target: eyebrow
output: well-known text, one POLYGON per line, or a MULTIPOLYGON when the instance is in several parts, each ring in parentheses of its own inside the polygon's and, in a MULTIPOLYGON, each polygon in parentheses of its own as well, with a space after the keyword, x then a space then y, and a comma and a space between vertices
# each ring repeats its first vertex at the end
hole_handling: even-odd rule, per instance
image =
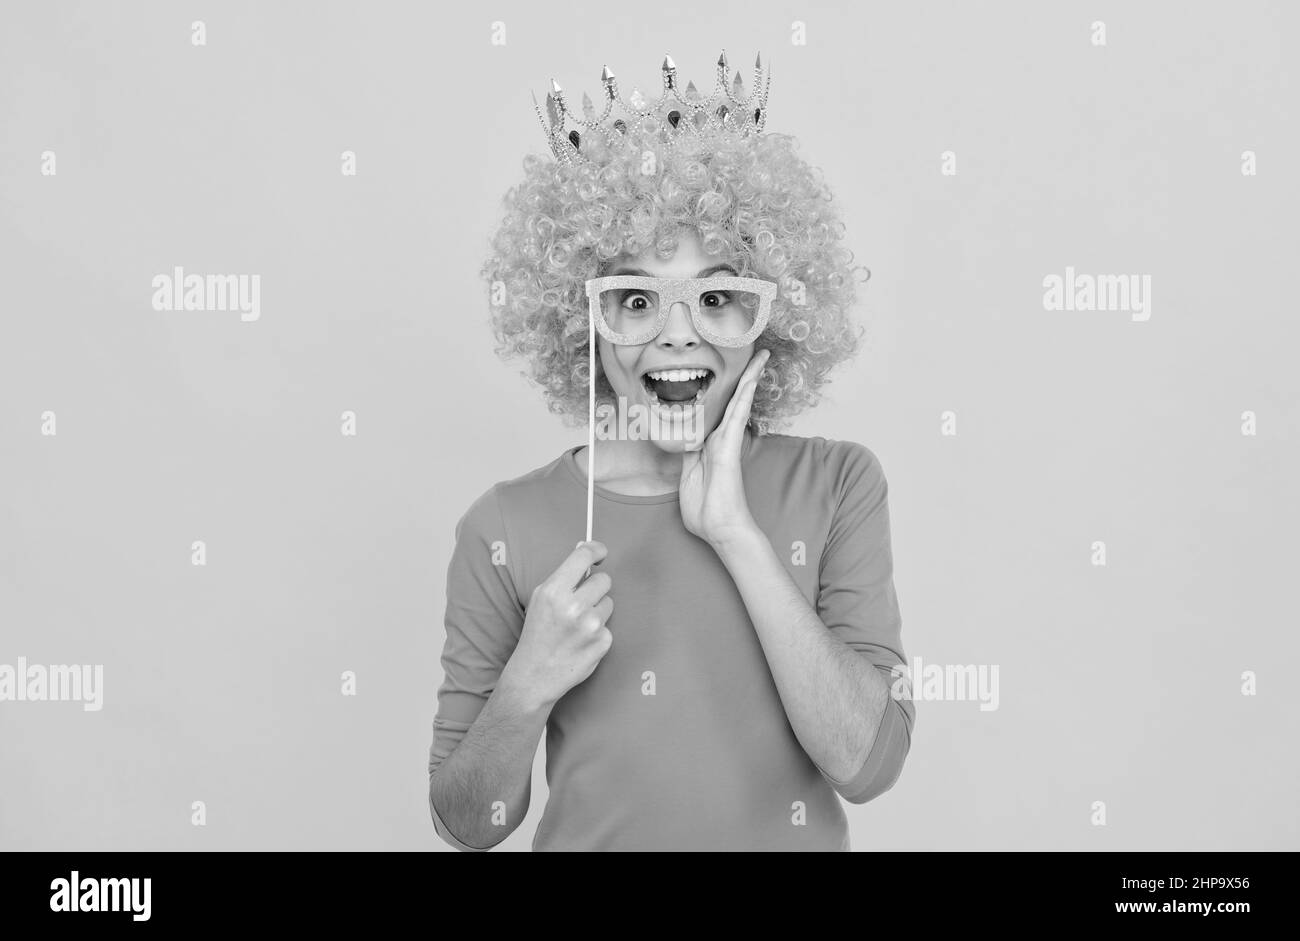
MULTIPOLYGON (((712 266, 702 270, 694 277, 699 278, 704 278, 721 271, 729 271, 733 276, 737 274, 733 266, 724 263, 712 266)), ((620 267, 610 273, 610 276, 627 275, 650 277, 655 277, 645 270, 631 267, 620 267)))

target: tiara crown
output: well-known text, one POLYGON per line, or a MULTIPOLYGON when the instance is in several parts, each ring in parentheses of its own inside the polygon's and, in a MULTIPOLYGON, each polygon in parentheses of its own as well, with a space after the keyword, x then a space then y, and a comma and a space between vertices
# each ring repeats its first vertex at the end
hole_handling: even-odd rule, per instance
POLYGON ((582 118, 570 107, 559 84, 552 78, 546 101, 547 123, 534 94, 534 107, 552 151, 559 162, 566 165, 591 163, 582 149, 590 134, 599 134, 613 147, 627 134, 658 123, 666 150, 674 150, 685 135, 706 139, 717 135, 740 137, 761 132, 766 124, 770 67, 764 69, 760 55, 755 59, 752 91, 747 96, 739 69, 728 85, 725 49, 717 61, 714 91, 706 98, 689 82, 680 90, 676 66, 667 54, 661 67, 663 90, 657 101, 648 102, 637 88, 625 100, 613 72, 605 65, 601 76, 604 98, 603 111, 598 115, 588 95, 582 94, 582 118), (625 114, 610 120, 616 102, 625 114), (566 130, 566 120, 571 119, 577 127, 566 130))

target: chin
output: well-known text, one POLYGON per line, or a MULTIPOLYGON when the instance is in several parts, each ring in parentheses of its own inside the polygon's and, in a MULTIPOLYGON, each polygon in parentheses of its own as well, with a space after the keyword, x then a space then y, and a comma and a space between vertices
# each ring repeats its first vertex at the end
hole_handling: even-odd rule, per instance
POLYGON ((721 416, 711 415, 703 408, 690 419, 683 421, 662 422, 659 426, 659 437, 650 438, 655 447, 667 454, 681 454, 685 451, 700 451, 708 437, 717 426, 721 416))
POLYGON ((665 439, 655 439, 651 442, 661 451, 668 454, 679 454, 689 451, 699 450, 703 447, 704 439, 708 435, 704 435, 695 440, 665 439))

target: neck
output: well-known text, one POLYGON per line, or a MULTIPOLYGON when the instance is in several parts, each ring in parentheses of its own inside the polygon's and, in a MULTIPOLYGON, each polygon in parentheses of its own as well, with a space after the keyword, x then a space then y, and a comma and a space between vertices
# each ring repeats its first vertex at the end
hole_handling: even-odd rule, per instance
MULTIPOLYGON (((643 494, 656 494, 676 491, 681 474, 682 458, 680 453, 665 452, 648 441, 603 441, 598 439, 595 446, 593 475, 597 483, 619 492, 643 494)), ((586 456, 584 448, 579 456, 585 461, 586 456)))

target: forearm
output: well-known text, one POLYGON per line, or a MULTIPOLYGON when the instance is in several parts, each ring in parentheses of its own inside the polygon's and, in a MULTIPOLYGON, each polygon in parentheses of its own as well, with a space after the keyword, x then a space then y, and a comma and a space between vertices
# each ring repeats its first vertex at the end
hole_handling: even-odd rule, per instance
POLYGON ((531 770, 540 738, 550 712, 550 706, 531 701, 514 687, 507 668, 487 702, 459 744, 430 777, 430 799, 440 819, 457 839, 471 847, 488 849, 504 840, 523 821, 529 805, 531 770))
POLYGON ((853 777, 867 759, 889 701, 889 684, 872 663, 840 640, 825 626, 790 577, 761 530, 755 528, 713 545, 735 582, 753 622, 792 729, 809 757, 829 776, 844 781, 853 777))

